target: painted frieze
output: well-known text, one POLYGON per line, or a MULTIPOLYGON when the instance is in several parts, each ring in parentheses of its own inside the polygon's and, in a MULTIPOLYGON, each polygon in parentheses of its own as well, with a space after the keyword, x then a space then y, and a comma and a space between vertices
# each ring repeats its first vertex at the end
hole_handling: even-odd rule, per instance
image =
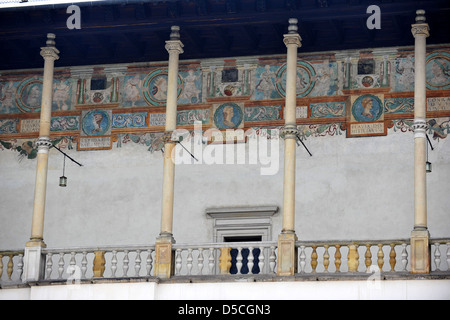
MULTIPOLYGON (((403 132, 414 111, 414 51, 411 47, 343 51, 330 53, 300 53, 297 64, 296 85, 297 94, 296 121, 302 130, 301 137, 319 136, 346 133, 347 138, 387 135, 387 128, 403 132)), ((51 131, 53 137, 75 136, 78 150, 111 149, 114 141, 119 145, 129 142, 143 144, 153 151, 162 149, 160 135, 164 131, 168 81, 167 63, 150 63, 128 64, 130 65, 88 66, 55 69, 53 85, 51 131)), ((177 125, 190 131, 195 123, 201 122, 203 129, 216 128, 223 131, 230 129, 247 129, 251 127, 280 127, 284 122, 286 83, 286 56, 280 55, 181 61, 179 66, 177 100, 177 125)), ((43 82, 42 72, 18 70, 0 73, 0 139, 5 143, 18 139, 12 150, 16 150, 27 158, 33 158, 34 142, 38 135, 43 82)), ((447 138, 449 122, 441 121, 450 117, 450 55, 448 46, 433 46, 429 49, 426 61, 427 97, 427 115, 432 136, 440 139, 447 138)))

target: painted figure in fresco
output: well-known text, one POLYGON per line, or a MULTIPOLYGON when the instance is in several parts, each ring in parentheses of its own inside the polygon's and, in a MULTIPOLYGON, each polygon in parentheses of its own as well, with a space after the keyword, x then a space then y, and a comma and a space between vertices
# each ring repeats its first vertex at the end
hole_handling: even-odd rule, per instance
POLYGON ((362 100, 361 104, 363 107, 362 115, 369 118, 373 118, 373 113, 372 115, 371 111, 373 107, 373 102, 372 98, 368 97, 362 100))
POLYGON ((331 69, 328 61, 326 61, 318 67, 316 75, 312 77, 312 81, 316 81, 315 86, 315 90, 317 95, 327 95, 330 87, 332 70, 331 69))
POLYGON ((59 111, 64 110, 64 111, 69 109, 68 104, 67 106, 66 102, 69 98, 69 87, 63 79, 61 79, 59 83, 55 85, 54 86, 54 90, 53 101, 55 101, 57 105, 59 111))
POLYGON ((196 81, 200 78, 194 74, 194 70, 189 70, 188 75, 184 80, 185 81, 185 85, 181 98, 184 98, 191 102, 200 102, 200 98, 199 95, 201 91, 196 86, 196 81), (193 98, 196 98, 196 101, 193 101, 193 98))
POLYGON ((303 78, 305 78, 303 74, 302 75, 303 69, 299 68, 297 69, 296 86, 297 93, 301 92, 308 86, 308 82, 303 78))
POLYGON ((274 82, 276 83, 280 81, 277 77, 275 72, 270 70, 270 66, 266 65, 264 70, 261 74, 261 79, 257 85, 256 84, 256 89, 264 92, 264 99, 269 99, 270 97, 271 92, 276 89, 274 82))
POLYGON ((233 106, 227 106, 223 108, 223 125, 229 127, 229 128, 233 128, 237 125, 232 121, 234 114, 233 106))
POLYGON ((9 81, 9 83, 2 88, 0 88, 0 94, 1 92, 0 98, 1 96, 0 101, 5 113, 9 113, 11 108, 13 107, 13 102, 16 91, 15 87, 14 89, 13 81, 9 81))
POLYGON ((356 100, 353 104, 352 109, 352 113, 356 121, 360 122, 371 121, 375 121, 379 119, 383 114, 383 104, 377 96, 373 95, 363 95, 356 99, 356 100))
POLYGON ((30 86, 30 87, 26 92, 23 100, 24 100, 27 106, 32 107, 37 107, 40 105, 41 99, 41 92, 40 88, 38 84, 34 84, 30 86))
POLYGON ((397 60, 396 67, 396 72, 401 76, 398 78, 398 82, 401 86, 400 90, 401 89, 406 90, 412 90, 414 87, 414 62, 412 56, 408 56, 408 57, 401 59, 397 60))
POLYGON ((448 83, 450 74, 450 70, 446 67, 446 65, 444 61, 439 61, 439 59, 435 59, 432 63, 432 69, 431 67, 433 77, 432 82, 436 84, 444 84, 448 83))
POLYGON ((142 85, 142 81, 139 76, 140 75, 134 75, 136 76, 130 79, 129 79, 125 87, 125 100, 127 101, 131 101, 132 103, 132 107, 134 107, 136 102, 137 101, 141 100, 140 89, 141 91, 142 85))
POLYGON ((167 96, 167 91, 168 87, 167 80, 164 76, 160 76, 155 80, 153 90, 152 88, 153 97, 158 100, 161 101, 166 100, 167 96))
POLYGON ((93 121, 94 129, 93 128, 92 133, 97 133, 102 131, 101 124, 103 120, 104 116, 100 113, 94 113, 92 121, 93 121))

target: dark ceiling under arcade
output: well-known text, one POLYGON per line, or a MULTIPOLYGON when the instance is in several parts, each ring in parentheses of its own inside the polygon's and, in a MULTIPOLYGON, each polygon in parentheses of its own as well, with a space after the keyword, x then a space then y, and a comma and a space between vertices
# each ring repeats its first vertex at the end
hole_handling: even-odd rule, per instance
POLYGON ((170 35, 170 26, 178 24, 181 28, 181 39, 185 46, 181 59, 193 59, 274 54, 283 54, 287 51, 283 41, 283 34, 287 32, 288 19, 292 17, 299 19, 299 32, 303 40, 300 52, 310 52, 413 45, 414 41, 411 31, 416 9, 425 9, 431 33, 427 44, 450 43, 450 0, 409 1, 399 0, 183 0, 150 0, 104 1, 79 3, 72 1, 81 8, 81 29, 67 29, 66 22, 71 15, 65 12, 69 4, 58 4, 42 6, 30 6, 31 0, 26 7, 19 3, 13 8, 0 8, 0 70, 35 68, 43 68, 43 60, 40 56, 40 47, 44 45, 47 33, 56 33, 56 45, 61 53, 56 67, 82 65, 160 61, 165 61, 169 58, 164 46, 170 35), (377 5, 381 10, 381 29, 368 30, 365 23, 371 14, 365 13, 370 5, 377 5))

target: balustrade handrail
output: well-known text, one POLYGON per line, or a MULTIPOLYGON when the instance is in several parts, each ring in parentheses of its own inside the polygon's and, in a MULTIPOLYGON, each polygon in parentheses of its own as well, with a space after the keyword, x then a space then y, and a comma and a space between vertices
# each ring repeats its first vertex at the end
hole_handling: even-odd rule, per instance
POLYGON ((78 252, 76 253, 85 252, 92 253, 98 251, 113 251, 113 250, 117 251, 130 250, 128 251, 155 249, 155 245, 104 245, 106 246, 86 247, 80 247, 58 248, 46 248, 41 251, 45 254, 48 253, 63 253, 78 252))
POLYGON ((11 249, 9 250, 0 250, 0 255, 6 256, 11 255, 15 255, 24 254, 24 249, 20 249, 14 250, 15 249, 11 249))
POLYGON ((246 247, 244 248, 253 247, 257 248, 259 247, 263 247, 278 246, 277 241, 260 241, 256 242, 217 242, 213 243, 193 244, 174 244, 172 249, 184 249, 213 248, 218 249, 226 247, 234 248, 241 247, 246 247))
MULTIPOLYGON (((342 245, 346 246, 351 245, 367 245, 365 244, 374 245, 382 244, 384 245, 388 245, 392 244, 399 245, 406 243, 406 244, 410 244, 410 239, 387 239, 383 240, 325 240, 321 241, 307 240, 308 241, 301 240, 297 240, 295 243, 297 247, 302 245, 306 246, 310 246, 314 245, 319 247, 326 245, 342 245)), ((433 239, 431 239, 430 242, 435 243, 433 239)), ((441 243, 446 243, 445 241, 441 243)))

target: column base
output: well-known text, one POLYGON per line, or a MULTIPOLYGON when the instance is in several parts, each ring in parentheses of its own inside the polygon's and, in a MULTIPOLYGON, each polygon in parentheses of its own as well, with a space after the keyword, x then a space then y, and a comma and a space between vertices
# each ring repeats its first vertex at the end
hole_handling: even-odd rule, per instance
POLYGON ((282 276, 292 276, 297 272, 298 268, 298 251, 295 245, 295 243, 298 239, 295 233, 281 233, 278 238, 278 246, 277 269, 277 275, 282 276))
POLYGON ((42 252, 42 249, 46 248, 45 243, 41 240, 35 239, 37 240, 31 240, 27 242, 25 247, 24 254, 24 266, 22 278, 22 282, 25 283, 32 281, 38 281, 44 279, 45 265, 45 256, 42 252))
POLYGON ((30 240, 26 242, 25 246, 28 247, 37 247, 46 248, 47 246, 43 240, 41 239, 35 239, 31 238, 30 240))
POLYGON ((154 276, 164 279, 168 279, 174 275, 175 257, 175 253, 172 249, 172 245, 176 242, 171 234, 162 234, 156 239, 155 248, 155 267, 154 276))
POLYGON ((428 231, 425 227, 424 230, 416 229, 411 232, 411 273, 416 274, 426 274, 430 273, 431 250, 430 245, 430 236, 428 231))

